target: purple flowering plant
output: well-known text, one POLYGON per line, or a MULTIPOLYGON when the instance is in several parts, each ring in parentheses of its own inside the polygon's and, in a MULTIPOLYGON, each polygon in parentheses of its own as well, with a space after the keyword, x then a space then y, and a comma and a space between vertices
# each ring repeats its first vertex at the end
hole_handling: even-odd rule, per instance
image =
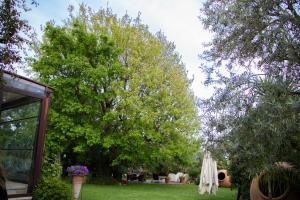
POLYGON ((73 175, 86 176, 89 174, 89 171, 87 167, 83 165, 76 165, 68 167, 67 168, 66 172, 67 171, 69 175, 73 175))

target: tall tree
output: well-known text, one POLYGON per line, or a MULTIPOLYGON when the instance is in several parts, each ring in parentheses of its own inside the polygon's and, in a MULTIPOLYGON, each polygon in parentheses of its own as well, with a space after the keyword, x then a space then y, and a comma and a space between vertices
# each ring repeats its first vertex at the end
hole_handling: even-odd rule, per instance
POLYGON ((54 159, 57 154, 62 152, 67 146, 77 152, 84 152, 88 149, 101 143, 102 135, 108 134, 114 130, 114 121, 117 121, 118 116, 114 114, 115 105, 117 101, 116 97, 115 88, 121 80, 123 72, 122 66, 118 61, 119 50, 114 45, 107 35, 97 35, 87 31, 85 24, 78 20, 73 20, 70 24, 60 27, 50 23, 46 24, 44 39, 40 46, 38 60, 35 60, 32 66, 35 71, 39 74, 40 80, 54 87, 54 93, 52 107, 49 118, 49 127, 47 145, 48 149, 46 159, 54 159))
POLYGON ((299 34, 299 1, 280 0, 272 1, 259 0, 255 1, 239 1, 235 0, 227 1, 207 0, 201 10, 200 18, 206 27, 214 33, 213 39, 201 56, 204 62, 202 67, 208 74, 207 84, 214 84, 217 88, 213 96, 206 100, 200 101, 200 106, 205 111, 201 119, 205 119, 202 131, 207 139, 208 146, 230 159, 231 171, 233 175, 233 180, 242 190, 242 199, 248 199, 249 185, 252 177, 264 170, 268 171, 274 167, 274 163, 280 161, 287 161, 293 163, 296 169, 299 169, 299 148, 297 144, 299 140, 299 131, 296 127, 299 122, 299 76, 300 68, 299 45, 300 41, 299 34))
MULTIPOLYGON (((27 21, 21 18, 21 10, 26 12, 30 10, 26 4, 26 0, 1 0, 0 5, 0 69, 10 70, 14 70, 14 64, 20 62, 21 60, 20 50, 23 49, 24 43, 28 41, 26 38, 29 34, 30 27, 27 22, 27 21)), ((34 0, 30 3, 36 5, 36 2, 34 0)))
POLYGON ((110 135, 107 145, 116 146, 121 155, 114 161, 133 166, 142 165, 151 169, 155 168, 166 163, 171 163, 178 168, 185 166, 194 158, 192 152, 197 152, 197 146, 194 140, 199 127, 197 113, 194 96, 189 89, 189 83, 184 66, 181 62, 180 57, 175 51, 175 45, 167 41, 163 33, 151 34, 146 26, 141 24, 139 15, 135 20, 126 15, 119 20, 109 10, 93 13, 90 9, 89 13, 90 17, 85 14, 86 10, 82 8, 81 17, 87 20, 86 24, 90 24, 95 30, 109 32, 119 48, 123 49, 120 60, 126 68, 127 74, 124 81, 124 90, 120 90, 120 111, 124 125, 122 130, 124 134, 122 138, 117 135, 110 135), (127 143, 132 140, 136 143, 127 143), (133 148, 133 144, 138 146, 133 148), (154 167, 153 163, 158 163, 154 167))
POLYGON ((230 67, 237 65, 245 67, 253 65, 257 67, 261 70, 271 75, 283 75, 290 79, 299 80, 300 74, 300 34, 300 16, 299 12, 300 4, 300 0, 276 0, 272 1, 264 0, 257 0, 253 1, 249 0, 242 1, 234 0, 225 1, 209 0, 204 3, 200 18, 206 28, 214 32, 214 37, 212 42, 208 44, 209 48, 202 56, 207 60, 214 61, 214 66, 219 66, 223 63, 230 67))
POLYGON ((40 53, 32 66, 40 75, 41 80, 55 89, 52 107, 47 145, 53 147, 52 158, 58 153, 63 151, 79 159, 71 161, 84 161, 92 166, 95 173, 109 176, 129 167, 141 167, 154 170, 163 165, 166 171, 177 168, 183 169, 191 162, 199 144, 195 136, 198 129, 198 120, 194 97, 189 88, 190 82, 187 78, 186 72, 174 45, 166 40, 162 33, 155 35, 151 34, 145 25, 141 24, 139 18, 133 19, 126 15, 119 20, 109 9, 95 12, 81 5, 79 16, 71 16, 65 26, 59 27, 50 24, 46 26, 44 39, 40 46, 40 53), (103 35, 110 41, 106 45, 103 35))

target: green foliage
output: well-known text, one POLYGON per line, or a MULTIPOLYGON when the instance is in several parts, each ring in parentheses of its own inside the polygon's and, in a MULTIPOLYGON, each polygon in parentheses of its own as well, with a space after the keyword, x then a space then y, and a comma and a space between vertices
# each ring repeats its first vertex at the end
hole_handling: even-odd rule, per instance
POLYGON ((49 177, 45 178, 43 178, 34 189, 33 194, 32 193, 33 200, 47 200, 51 199, 52 200, 71 200, 72 198, 72 193, 70 185, 67 184, 61 180, 57 178, 49 177))
POLYGON ((193 136, 197 131, 198 124, 197 113, 195 107, 194 98, 188 88, 189 84, 184 67, 181 62, 178 54, 174 52, 175 48, 174 44, 168 42, 161 32, 154 35, 149 32, 146 26, 140 23, 140 18, 133 19, 126 15, 119 19, 108 10, 104 10, 94 13, 90 11, 88 15, 85 7, 81 7, 81 18, 86 19, 85 23, 90 25, 92 28, 98 31, 110 32, 113 40, 118 47, 123 50, 120 56, 120 60, 126 70, 126 74, 124 82, 124 87, 116 93, 121 97, 117 108, 122 121, 122 128, 110 135, 104 139, 104 147, 113 149, 120 155, 114 160, 113 165, 123 164, 135 167, 141 165, 152 168, 154 170, 166 164, 172 164, 181 167, 181 164, 189 160, 190 152, 197 152, 194 141, 193 136), (101 26, 98 24, 106 24, 101 26))
POLYGON ((100 137, 103 132, 107 131, 107 120, 115 120, 113 114, 113 107, 116 101, 113 89, 114 85, 118 82, 122 74, 122 68, 116 59, 118 55, 118 50, 114 46, 107 36, 102 35, 98 37, 93 33, 88 33, 86 27, 79 20, 74 20, 68 27, 57 27, 52 24, 48 23, 45 29, 45 38, 44 43, 40 46, 40 50, 39 60, 34 63, 33 67, 40 75, 40 79, 55 88, 52 104, 52 108, 49 115, 49 128, 46 145, 50 158, 55 156, 62 151, 67 143, 71 145, 75 152, 83 152, 90 146, 95 145, 100 143, 100 137))
POLYGON ((86 181, 87 184, 103 185, 112 185, 119 184, 119 182, 115 180, 111 177, 105 176, 93 177, 89 175, 85 178, 87 178, 86 181))
POLYGON ((62 174, 62 166, 60 162, 56 159, 54 160, 50 158, 46 155, 44 155, 43 161, 42 172, 42 176, 45 177, 55 177, 59 178, 62 174))
POLYGON ((230 160, 229 165, 234 183, 239 187, 243 199, 249 199, 249 186, 252 178, 263 171, 271 172, 277 161, 286 161, 293 164, 296 173, 299 169, 300 154, 299 141, 299 104, 300 100, 299 93, 300 68, 299 45, 300 38, 298 33, 300 29, 299 12, 299 1, 267 1, 263 0, 253 1, 248 0, 242 1, 225 1, 207 0, 201 10, 202 14, 200 17, 205 27, 214 32, 213 39, 201 56, 204 62, 202 67, 208 76, 206 83, 216 85, 216 91, 211 98, 200 102, 205 114, 201 117, 204 119, 203 132, 207 140, 207 147, 216 155, 230 160))
MULTIPOLYGON (((208 111, 206 117, 207 121, 203 130, 208 138, 208 145, 211 150, 216 153, 227 157, 230 161, 230 169, 234 183, 243 189, 242 193, 247 194, 251 180, 255 176, 263 171, 269 171, 273 169, 276 162, 283 161, 289 162, 294 165, 296 172, 299 168, 300 155, 299 140, 299 128, 300 123, 299 112, 299 105, 300 99, 298 95, 293 95, 293 84, 287 81, 284 81, 273 78, 267 79, 256 79, 252 78, 253 84, 245 84, 230 88, 232 85, 228 84, 224 89, 218 90, 214 97, 202 103, 207 106, 208 111), (248 87, 249 89, 246 93, 242 93, 243 87, 248 87), (216 128, 221 124, 224 128, 222 129, 216 128), (222 115, 216 115, 216 113, 222 113, 222 115)), ((251 79, 244 79, 241 75, 238 80, 246 83, 251 79)))
POLYGON ((259 170, 274 165, 275 162, 282 161, 286 161, 290 162, 298 168, 299 166, 298 162, 300 158, 299 155, 299 145, 296 143, 299 138, 299 109, 295 108, 295 105, 300 101, 299 97, 290 95, 289 92, 287 82, 278 82, 275 84, 268 81, 263 81, 261 84, 261 89, 265 91, 264 95, 260 97, 258 105, 248 111, 247 115, 240 120, 232 130, 232 141, 239 144, 239 146, 235 147, 235 153, 242 154, 245 156, 259 161, 259 163, 254 164, 250 164, 249 168, 252 168, 253 175, 260 172, 255 170, 257 165, 262 167, 257 169, 259 170), (252 137, 244 137, 249 134, 252 137))
POLYGON ((300 74, 299 75, 300 67, 299 63, 300 59, 300 35, 298 34, 300 30, 299 0, 278 0, 274 1, 262 0, 253 1, 249 0, 240 1, 238 0, 224 1, 212 0, 207 0, 204 4, 201 10, 201 14, 200 18, 206 28, 210 30, 215 34, 212 42, 208 44, 208 49, 202 55, 203 58, 214 63, 212 68, 207 71, 210 71, 217 66, 226 65, 229 69, 236 65, 241 66, 246 68, 252 65, 256 66, 269 75, 280 75, 284 74, 290 79, 299 80, 300 74))
POLYGON ((65 25, 61 27, 48 23, 45 28, 43 41, 37 45, 37 57, 32 60, 33 69, 38 73, 40 80, 54 88, 54 93, 49 118, 49 123, 46 142, 46 153, 49 158, 54 158, 63 151, 68 155, 64 162, 69 165, 79 162, 85 164, 95 172, 96 177, 102 173, 109 176, 113 173, 123 171, 130 167, 141 167, 154 170, 163 165, 167 169, 183 169, 193 161, 194 155, 198 150, 200 141, 195 140, 199 125, 194 96, 189 88, 190 82, 179 56, 175 51, 175 45, 167 41, 163 33, 151 34, 145 25, 141 24, 139 17, 133 20, 127 15, 119 19, 108 9, 95 12, 81 5, 78 17, 72 16, 65 25))
POLYGON ((188 174, 189 174, 190 178, 195 180, 200 174, 201 173, 201 169, 203 156, 204 155, 203 152, 198 150, 199 151, 195 151, 198 152, 192 155, 194 155, 194 159, 193 157, 191 164, 190 162, 188 166, 183 172, 184 172, 188 174))

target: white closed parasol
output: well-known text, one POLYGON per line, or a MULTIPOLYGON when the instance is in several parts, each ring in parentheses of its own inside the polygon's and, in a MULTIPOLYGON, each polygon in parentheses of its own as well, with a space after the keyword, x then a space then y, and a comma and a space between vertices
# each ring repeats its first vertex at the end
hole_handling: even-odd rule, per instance
POLYGON ((200 194, 203 194, 207 192, 209 194, 216 194, 216 192, 218 189, 218 181, 217 164, 215 160, 213 160, 211 156, 209 151, 206 151, 204 155, 204 157, 201 170, 199 187, 198 190, 200 194))

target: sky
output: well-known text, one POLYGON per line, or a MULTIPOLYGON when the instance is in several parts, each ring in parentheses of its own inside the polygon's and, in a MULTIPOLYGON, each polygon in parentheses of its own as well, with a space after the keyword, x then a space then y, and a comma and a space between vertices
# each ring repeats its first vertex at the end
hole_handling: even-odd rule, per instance
POLYGON ((185 65, 188 72, 188 77, 194 80, 191 86, 191 88, 196 96, 202 98, 207 98, 212 94, 212 90, 204 86, 203 83, 205 76, 199 68, 200 64, 200 60, 198 56, 203 49, 203 43, 208 42, 212 35, 204 29, 198 17, 200 14, 201 0, 104 0, 37 0, 39 5, 37 7, 33 7, 31 11, 26 13, 24 16, 37 33, 40 38, 42 34, 41 28, 47 21, 54 20, 56 24, 62 24, 62 21, 68 17, 68 13, 67 9, 70 4, 77 8, 80 3, 83 3, 95 10, 109 6, 118 17, 122 17, 126 12, 133 18, 137 16, 140 11, 142 23, 148 25, 150 31, 154 33, 161 30, 166 35, 167 39, 176 45, 176 51, 182 56, 182 60, 185 65))

